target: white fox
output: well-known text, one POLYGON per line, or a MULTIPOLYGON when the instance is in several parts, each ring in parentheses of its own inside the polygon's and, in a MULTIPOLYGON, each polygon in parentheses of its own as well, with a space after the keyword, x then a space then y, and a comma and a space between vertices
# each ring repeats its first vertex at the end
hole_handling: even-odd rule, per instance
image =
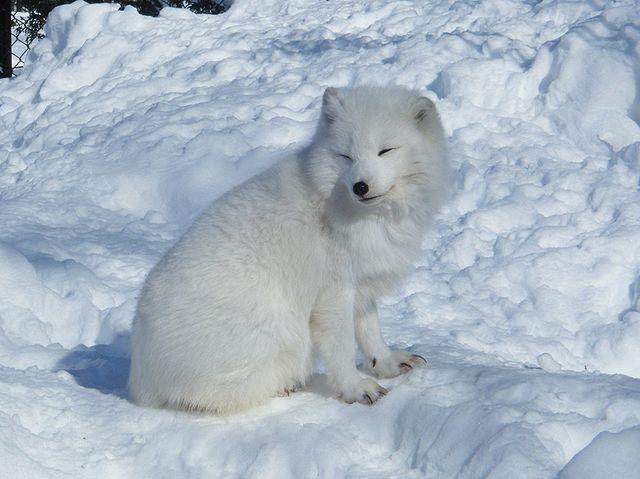
POLYGON ((319 126, 310 146, 217 199, 151 271, 142 290, 133 327, 131 369, 129 384, 131 398, 140 405, 211 411, 222 415, 241 411, 304 385, 312 370, 312 345, 316 346, 326 364, 329 380, 337 395, 345 401, 372 404, 387 392, 374 379, 362 377, 356 367, 356 339, 363 353, 367 370, 378 377, 394 377, 422 363, 422 357, 401 351, 391 351, 381 336, 375 301, 403 279, 420 253, 421 237, 449 190, 448 167, 443 130, 433 101, 401 87, 362 87, 325 90, 319 126))

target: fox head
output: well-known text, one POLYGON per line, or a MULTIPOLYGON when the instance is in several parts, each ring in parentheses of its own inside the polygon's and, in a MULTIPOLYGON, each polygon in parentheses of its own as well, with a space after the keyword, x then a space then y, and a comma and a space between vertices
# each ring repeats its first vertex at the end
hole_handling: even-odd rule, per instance
POLYGON ((435 106, 432 101, 416 92, 399 87, 375 87, 337 88, 327 88, 323 96, 321 117, 312 150, 317 152, 311 155, 311 181, 320 191, 345 211, 365 214, 409 205, 421 208, 420 202, 439 202, 433 205, 423 204, 424 208, 438 207, 445 185, 447 174, 443 129, 435 106))

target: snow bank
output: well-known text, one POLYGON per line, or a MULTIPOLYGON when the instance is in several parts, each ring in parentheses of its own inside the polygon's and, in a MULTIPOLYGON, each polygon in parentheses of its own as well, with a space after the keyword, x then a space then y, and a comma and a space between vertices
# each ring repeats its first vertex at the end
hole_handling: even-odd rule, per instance
POLYGON ((633 427, 616 433, 602 432, 585 448, 576 455, 559 474, 559 479, 577 479, 587 477, 606 477, 612 479, 625 479, 635 477, 640 469, 640 457, 638 453, 640 449, 640 427, 633 427))
POLYGON ((0 430, 0 471, 32 477, 212 477, 553 477, 565 466, 562 477, 599 477, 598 461, 612 472, 638 469, 625 450, 636 447, 640 412, 640 240, 640 10, 636 1, 518 1, 514 0, 293 2, 238 0, 225 15, 207 16, 166 8, 159 18, 142 17, 131 8, 77 2, 53 10, 41 39, 17 79, 0 81, 0 430), (331 398, 320 375, 308 390, 230 420, 135 408, 124 399, 128 362, 128 335, 137 292, 148 270, 208 202, 305 142, 311 134, 325 86, 393 82, 419 89, 439 102, 456 168, 454 195, 424 243, 424 254, 407 284, 382 304, 383 331, 394 347, 408 347, 430 359, 430 368, 386 383, 393 391, 373 408, 343 405, 331 398))

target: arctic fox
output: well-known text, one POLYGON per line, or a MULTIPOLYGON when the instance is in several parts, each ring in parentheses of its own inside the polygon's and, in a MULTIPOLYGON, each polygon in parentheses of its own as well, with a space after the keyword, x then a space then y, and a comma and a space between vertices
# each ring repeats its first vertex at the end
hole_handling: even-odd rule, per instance
POLYGON ((312 344, 326 363, 329 381, 337 396, 349 403, 371 404, 388 392, 373 379, 362 377, 356 367, 356 339, 362 351, 367 371, 380 378, 395 377, 421 364, 422 357, 390 349, 382 339, 375 299, 388 292, 407 274, 419 254, 423 233, 446 195, 448 170, 443 130, 434 103, 416 92, 399 87, 360 87, 325 90, 319 124, 311 145, 217 199, 151 271, 141 293, 133 327, 131 369, 129 385, 132 400, 140 405, 209 411, 224 415, 241 411, 303 386, 312 369, 312 344))

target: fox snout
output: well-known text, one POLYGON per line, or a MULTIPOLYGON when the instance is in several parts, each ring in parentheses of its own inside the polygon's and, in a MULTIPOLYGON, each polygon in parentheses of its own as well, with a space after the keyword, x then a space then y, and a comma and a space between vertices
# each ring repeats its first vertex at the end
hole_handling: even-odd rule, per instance
POLYGON ((390 185, 387 185, 386 176, 379 166, 373 163, 364 163, 358 160, 352 167, 345 179, 345 185, 352 194, 353 198, 359 201, 367 201, 371 199, 380 197, 386 192, 390 185))

